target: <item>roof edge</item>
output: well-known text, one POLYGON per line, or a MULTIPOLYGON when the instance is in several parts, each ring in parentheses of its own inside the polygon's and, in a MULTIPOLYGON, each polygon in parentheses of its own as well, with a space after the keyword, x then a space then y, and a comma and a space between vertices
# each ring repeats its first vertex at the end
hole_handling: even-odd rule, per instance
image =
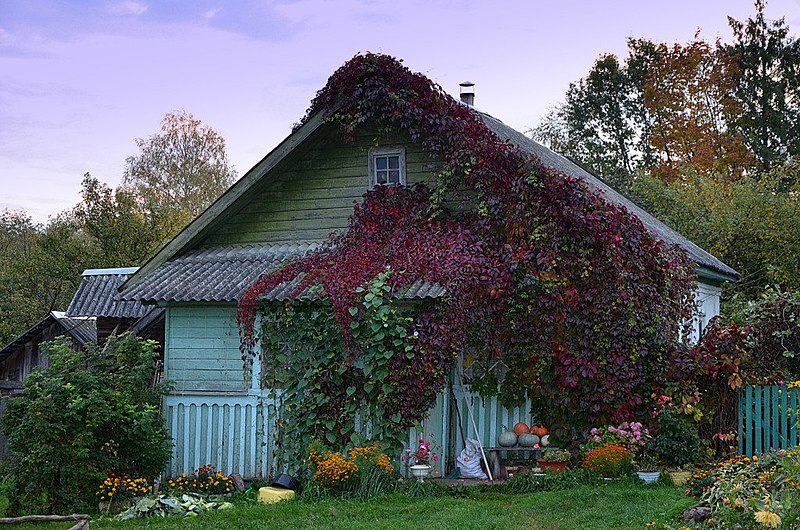
POLYGON ((139 267, 121 267, 117 268, 109 268, 91 269, 87 269, 82 272, 82 276, 112 275, 131 275, 138 271, 139 267))
POLYGON ((197 241, 220 215, 224 214, 231 205, 247 194, 261 179, 265 175, 293 151, 296 146, 305 140, 324 123, 328 115, 327 111, 320 111, 312 116, 301 126, 287 137, 255 165, 197 217, 185 227, 119 287, 120 293, 139 282, 157 267, 170 259, 197 241))

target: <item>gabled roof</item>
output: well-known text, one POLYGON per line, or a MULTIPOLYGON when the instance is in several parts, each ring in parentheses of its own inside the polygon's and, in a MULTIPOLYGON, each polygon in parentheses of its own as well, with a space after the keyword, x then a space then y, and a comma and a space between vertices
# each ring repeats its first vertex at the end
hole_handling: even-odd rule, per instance
MULTIPOLYGON (((162 249, 120 287, 122 300, 159 301, 238 301, 248 286, 262 275, 275 269, 275 262, 268 245, 249 247, 247 251, 240 247, 226 247, 222 249, 195 249, 203 237, 225 220, 226 214, 239 208, 269 176, 269 172, 298 146, 318 131, 325 122, 325 115, 321 112, 312 116, 248 172, 162 249), (240 256, 249 252, 247 259, 228 259, 234 255, 240 256), (194 287, 192 281, 199 282, 194 287)), ((655 237, 683 248, 696 263, 700 272, 710 271, 715 280, 734 280, 739 276, 736 271, 658 220, 575 163, 555 153, 491 116, 477 111, 490 130, 503 140, 508 141, 523 151, 539 158, 543 164, 585 182, 589 187, 602 193, 610 203, 624 207, 639 218, 645 226, 655 237)))
POLYGON ((88 269, 83 272, 81 281, 65 313, 69 317, 98 317, 139 319, 152 309, 144 306, 140 301, 121 301, 117 299, 118 289, 128 278, 139 269, 135 267, 127 268, 88 269))
POLYGON ((38 334, 48 327, 56 323, 60 325, 66 335, 70 336, 83 346, 97 342, 97 336, 96 319, 92 317, 76 318, 67 317, 63 312, 52 311, 44 318, 8 344, 0 351, 0 362, 28 341, 33 339, 38 334))

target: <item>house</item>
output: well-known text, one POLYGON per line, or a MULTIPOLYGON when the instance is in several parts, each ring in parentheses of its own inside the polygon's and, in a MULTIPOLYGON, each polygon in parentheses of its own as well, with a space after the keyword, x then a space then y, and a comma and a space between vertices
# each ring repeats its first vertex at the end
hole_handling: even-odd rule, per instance
MULTIPOLYGON (((401 132, 380 133, 369 125, 355 131, 351 140, 345 142, 337 126, 326 121, 323 111, 309 116, 307 120, 126 281, 119 298, 165 308, 165 377, 174 387, 163 403, 167 424, 176 444, 169 472, 176 475, 209 463, 228 473, 237 472, 246 477, 264 477, 271 473, 271 426, 267 409, 273 404, 255 376, 249 381, 243 377, 236 304, 258 278, 314 251, 334 233, 345 231, 354 206, 371 187, 384 184, 409 184, 431 182, 443 163, 401 132)), ((494 134, 553 168, 604 194, 608 202, 628 208, 656 238, 681 246, 697 266, 698 329, 719 311, 720 284, 737 279, 737 272, 663 224, 573 162, 540 145, 490 115, 474 110, 494 134)), ((467 415, 456 390, 440 395, 423 429, 443 446, 446 462, 459 452, 456 431, 467 431, 467 415)), ((500 429, 527 416, 530 403, 510 410, 500 407, 495 399, 471 401, 482 443, 491 445, 500 429)), ((418 280, 401 295, 408 299, 436 298, 442 295, 441 286, 418 280)), ((293 285, 280 285, 262 295, 265 301, 285 301, 293 285)), ((414 441, 417 433, 413 429, 408 438, 414 441)))

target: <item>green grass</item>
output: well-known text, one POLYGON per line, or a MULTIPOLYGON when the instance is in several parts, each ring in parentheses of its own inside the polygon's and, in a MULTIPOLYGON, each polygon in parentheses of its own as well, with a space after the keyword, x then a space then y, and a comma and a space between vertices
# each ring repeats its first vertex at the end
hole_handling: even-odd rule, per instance
MULTIPOLYGON (((194 530, 217 529, 318 529, 323 530, 393 529, 458 530, 518 529, 531 530, 591 530, 644 529, 646 521, 673 522, 679 513, 692 503, 679 488, 668 486, 645 487, 631 484, 613 484, 601 486, 580 486, 568 490, 518 495, 489 493, 472 494, 467 498, 413 498, 397 495, 366 501, 286 502, 270 506, 254 505, 237 506, 235 510, 205 514, 195 518, 150 519, 119 523, 103 520, 92 520, 90 529, 137 529, 141 528, 194 530)), ((66 525, 27 525, 13 527, 19 530, 47 530, 70 527, 66 525)))

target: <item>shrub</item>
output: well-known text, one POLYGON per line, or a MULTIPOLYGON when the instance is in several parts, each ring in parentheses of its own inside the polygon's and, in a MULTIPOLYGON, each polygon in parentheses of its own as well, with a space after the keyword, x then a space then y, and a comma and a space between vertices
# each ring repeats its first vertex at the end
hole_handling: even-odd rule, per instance
POLYGON ((105 478, 98 488, 97 497, 100 501, 108 501, 126 499, 133 497, 148 495, 152 492, 152 486, 145 477, 133 478, 126 476, 119 476, 112 474, 105 478))
POLYGON ((670 400, 665 403, 663 408, 656 414, 656 434, 651 445, 654 455, 660 460, 671 466, 679 467, 695 463, 703 458, 704 452, 696 423, 679 410, 670 400))
POLYGON ((631 465, 633 456, 632 452, 621 445, 610 443, 591 450, 584 456, 583 467, 588 470, 594 475, 604 477, 616 477, 620 476, 625 468, 631 465))
POLYGON ((44 347, 51 365, 43 370, 35 369, 25 381, 22 396, 11 400, 2 422, 14 458, 11 475, 10 508, 11 513, 48 513, 88 511, 95 505, 97 488, 110 473, 151 479, 163 469, 169 457, 171 445, 159 413, 162 388, 151 388, 157 358, 156 343, 128 335, 110 338, 103 347, 90 345, 83 353, 74 351, 66 339, 60 338, 44 347))

